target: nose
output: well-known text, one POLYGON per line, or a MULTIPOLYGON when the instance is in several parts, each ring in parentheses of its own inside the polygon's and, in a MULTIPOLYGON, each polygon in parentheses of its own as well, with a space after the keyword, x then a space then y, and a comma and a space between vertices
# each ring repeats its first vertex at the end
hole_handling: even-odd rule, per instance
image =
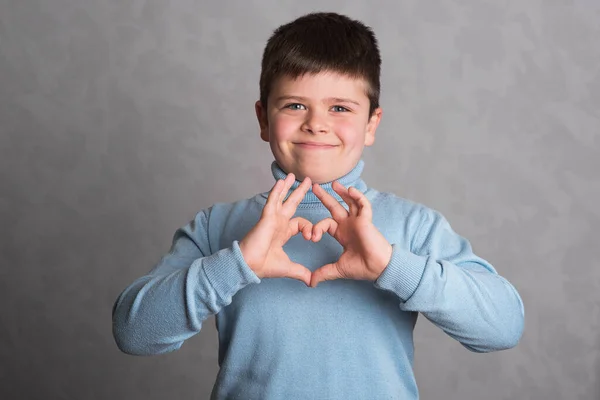
POLYGON ((328 132, 329 130, 328 124, 326 116, 322 115, 318 110, 312 110, 306 114, 306 118, 302 126, 302 131, 313 134, 323 134, 328 132))

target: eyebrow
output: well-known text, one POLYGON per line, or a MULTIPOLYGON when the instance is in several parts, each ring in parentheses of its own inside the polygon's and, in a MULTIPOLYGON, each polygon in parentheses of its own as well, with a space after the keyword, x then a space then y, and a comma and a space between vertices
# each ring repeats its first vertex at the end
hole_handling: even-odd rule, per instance
MULTIPOLYGON (((347 103, 349 103, 354 104, 360 107, 360 103, 354 100, 346 98, 330 97, 331 98, 322 99, 326 102, 347 103)), ((295 96, 292 95, 288 96, 281 96, 276 99, 277 103, 278 102, 285 100, 298 100, 304 102, 308 101, 308 98, 300 96, 295 96)))

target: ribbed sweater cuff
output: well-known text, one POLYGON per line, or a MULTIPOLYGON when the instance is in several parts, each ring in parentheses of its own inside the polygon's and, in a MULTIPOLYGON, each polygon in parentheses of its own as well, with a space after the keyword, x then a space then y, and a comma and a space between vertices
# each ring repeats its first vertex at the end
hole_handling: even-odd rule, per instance
POLYGON ((250 268, 245 261, 240 250, 238 241, 234 241, 231 247, 223 249, 210 256, 210 262, 205 262, 204 267, 204 271, 215 291, 221 298, 227 298, 232 296, 244 287, 251 283, 260 283, 261 281, 255 273, 250 268))
POLYGON ((404 303, 410 298, 417 288, 420 282, 426 266, 427 257, 419 256, 401 248, 395 244, 392 245, 393 250, 390 262, 379 277, 375 282, 376 288, 384 289, 396 293, 404 303))

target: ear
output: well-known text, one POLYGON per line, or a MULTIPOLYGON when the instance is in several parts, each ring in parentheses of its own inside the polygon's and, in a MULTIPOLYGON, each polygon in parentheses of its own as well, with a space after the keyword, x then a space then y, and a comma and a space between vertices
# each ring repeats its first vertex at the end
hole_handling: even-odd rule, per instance
POLYGON ((267 113, 266 109, 259 100, 255 104, 255 110, 259 125, 260 129, 260 136, 263 141, 269 142, 268 120, 267 113))
POLYGON ((370 117, 366 129, 365 141, 364 146, 370 146, 374 143, 376 130, 380 122, 382 115, 382 108, 380 107, 375 109, 373 113, 370 117))

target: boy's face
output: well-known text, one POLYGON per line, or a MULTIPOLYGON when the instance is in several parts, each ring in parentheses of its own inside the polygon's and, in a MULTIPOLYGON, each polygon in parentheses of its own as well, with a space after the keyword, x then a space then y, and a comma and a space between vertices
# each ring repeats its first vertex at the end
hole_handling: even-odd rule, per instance
POLYGON ((370 117, 369 112, 370 104, 366 92, 366 84, 364 80, 330 72, 314 74, 306 74, 296 79, 283 76, 273 83, 266 110, 259 101, 255 105, 261 131, 261 138, 269 143, 275 159, 285 172, 293 172, 299 181, 308 176, 315 183, 324 183, 333 181, 348 173, 358 162, 365 146, 371 146, 374 142, 376 129, 381 118, 382 111, 379 107, 370 117))

